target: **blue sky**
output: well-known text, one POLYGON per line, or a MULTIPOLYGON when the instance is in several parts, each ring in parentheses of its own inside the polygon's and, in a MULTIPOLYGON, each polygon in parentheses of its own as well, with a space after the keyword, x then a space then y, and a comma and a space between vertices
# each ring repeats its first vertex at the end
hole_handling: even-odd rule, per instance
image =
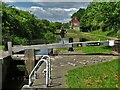
POLYGON ((90 2, 37 2, 37 0, 36 1, 34 0, 34 2, 32 1, 25 0, 23 1, 25 2, 20 2, 18 1, 22 1, 24 0, 9 0, 9 2, 4 0, 4 2, 5 2, 10 5, 14 6, 15 8, 20 9, 25 11, 29 11, 36 16, 41 19, 46 19, 53 22, 68 22, 72 19, 70 18, 72 14, 79 10, 79 8, 87 8, 87 7, 89 3, 90 2))

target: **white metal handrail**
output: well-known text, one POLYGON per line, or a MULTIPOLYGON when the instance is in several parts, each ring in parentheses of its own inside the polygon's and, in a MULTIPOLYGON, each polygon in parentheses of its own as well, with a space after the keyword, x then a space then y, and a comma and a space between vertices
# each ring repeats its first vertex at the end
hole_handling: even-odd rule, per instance
POLYGON ((36 76, 37 76, 37 70, 41 66, 41 63, 42 61, 46 63, 46 87, 48 87, 49 81, 51 76, 50 75, 51 75, 51 69, 50 70, 51 66, 50 66, 50 57, 48 55, 45 55, 38 62, 31 72, 29 76, 29 86, 31 86, 33 82, 32 80, 32 76, 34 74, 34 79, 36 79, 36 76), (45 58, 46 57, 46 58, 45 58), (45 58, 45 59, 44 58, 45 58))
POLYGON ((41 59, 47 58, 47 59, 49 63, 49 81, 51 78, 51 59, 48 55, 44 55, 41 59))

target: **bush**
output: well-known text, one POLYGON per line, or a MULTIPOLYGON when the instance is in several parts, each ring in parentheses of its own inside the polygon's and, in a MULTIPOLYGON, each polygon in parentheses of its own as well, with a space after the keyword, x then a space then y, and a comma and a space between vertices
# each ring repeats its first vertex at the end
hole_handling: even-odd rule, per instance
POLYGON ((45 39, 47 43, 51 43, 55 41, 55 37, 53 33, 49 32, 47 32, 44 36, 45 39))
POLYGON ((29 41, 25 38, 21 38, 16 36, 12 38, 13 42, 13 44, 15 44, 26 45, 28 42, 29 41))

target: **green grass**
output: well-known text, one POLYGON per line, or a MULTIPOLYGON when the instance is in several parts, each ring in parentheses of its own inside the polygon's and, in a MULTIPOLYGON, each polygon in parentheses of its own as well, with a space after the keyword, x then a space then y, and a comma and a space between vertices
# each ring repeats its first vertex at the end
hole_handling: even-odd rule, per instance
POLYGON ((98 30, 96 31, 92 31, 91 34, 99 35, 110 36, 115 38, 119 38, 120 32, 118 32, 120 31, 116 32, 113 30, 105 31, 104 33, 102 30, 98 30))
POLYGON ((74 33, 75 34, 79 32, 80 31, 71 30, 67 30, 67 33, 74 33))
POLYGON ((106 37, 110 37, 108 38, 113 37, 111 38, 115 39, 119 38, 120 32, 118 32, 120 31, 116 32, 113 30, 108 31, 104 32, 102 30, 99 30, 95 31, 89 33, 92 34, 93 34, 97 36, 102 35, 100 36, 106 37))
POLYGON ((104 32, 101 30, 96 30, 98 31, 93 31, 90 33, 98 35, 103 35, 105 36, 110 32, 106 31, 108 32, 104 32))
POLYGON ((4 48, 4 46, 0 46, 0 50, 3 50, 4 48))
POLYGON ((112 49, 106 46, 88 46, 86 47, 81 47, 82 52, 88 54, 112 54, 112 49))
POLYGON ((101 36, 97 34, 87 33, 81 32, 81 37, 84 38, 89 39, 87 40, 92 40, 96 41, 101 40, 109 40, 111 39, 106 36, 104 35, 102 36, 101 34, 101 36))
POLYGON ((104 35, 101 35, 90 33, 81 32, 73 30, 68 30, 66 36, 68 38, 72 37, 72 38, 76 39, 75 38, 81 39, 79 38, 84 39, 86 39, 88 41, 96 41, 101 40, 99 41, 105 40, 109 40, 111 39, 104 35))
MULTIPOLYGON (((74 47, 72 48, 76 51, 77 50, 82 50, 83 53, 88 54, 112 54, 113 53, 111 48, 106 46, 89 46, 85 47, 74 47)), ((67 48, 60 48, 57 50, 61 51, 65 51, 69 49, 67 48)))
POLYGON ((114 60, 112 60, 112 61, 99 64, 89 66, 85 66, 80 68, 77 68, 73 70, 68 71, 67 75, 66 73, 67 81, 67 87, 70 88, 118 88, 118 59, 114 60))

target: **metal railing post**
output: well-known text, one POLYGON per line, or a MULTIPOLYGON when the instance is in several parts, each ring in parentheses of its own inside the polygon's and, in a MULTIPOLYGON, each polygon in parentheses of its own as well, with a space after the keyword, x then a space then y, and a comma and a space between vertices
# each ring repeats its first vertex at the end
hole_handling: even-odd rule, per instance
POLYGON ((49 81, 51 78, 51 59, 48 55, 44 55, 42 58, 42 59, 46 57, 47 57, 47 59, 49 63, 49 81))
POLYGON ((49 81, 49 65, 47 59, 46 61, 46 87, 48 87, 49 81))
POLYGON ((51 63, 50 63, 50 57, 48 55, 44 55, 38 62, 35 67, 33 68, 32 72, 30 73, 30 75, 29 75, 29 86, 31 86, 33 82, 32 80, 32 76, 34 74, 34 79, 36 79, 37 78, 37 70, 40 67, 40 64, 39 63, 42 62, 42 61, 46 63, 46 81, 45 83, 47 88, 49 84, 49 82, 51 77, 51 69, 50 69, 51 68, 51 65, 50 65, 51 63), (45 58, 46 57, 46 58, 45 58), (44 58, 45 58, 45 59, 44 58))
POLYGON ((34 79, 37 79, 37 71, 35 69, 34 74, 34 79))

